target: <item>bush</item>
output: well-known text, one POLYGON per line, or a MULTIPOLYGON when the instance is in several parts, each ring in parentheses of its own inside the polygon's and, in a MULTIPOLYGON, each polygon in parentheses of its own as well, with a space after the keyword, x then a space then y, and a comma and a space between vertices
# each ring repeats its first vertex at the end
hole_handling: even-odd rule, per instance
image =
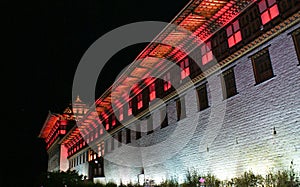
POLYGON ((294 172, 293 163, 292 161, 290 167, 288 170, 281 171, 277 171, 275 174, 271 172, 270 171, 266 177, 265 182, 266 187, 296 187, 300 186, 299 177, 298 175, 297 177, 295 170, 294 172))
POLYGON ((206 181, 203 184, 204 186, 209 187, 219 187, 221 183, 222 182, 213 175, 214 174, 209 173, 205 175, 201 174, 200 174, 194 169, 192 170, 187 170, 186 177, 186 178, 185 182, 180 186, 185 187, 197 186, 199 183, 199 179, 202 178, 206 181))
POLYGON ((108 182, 108 184, 107 182, 105 186, 108 187, 118 187, 116 186, 118 185, 113 182, 108 182))
POLYGON ((178 187, 179 184, 178 183, 177 179, 172 177, 173 178, 165 180, 159 185, 162 187, 178 187))
POLYGON ((244 172, 244 174, 239 177, 233 179, 234 183, 235 186, 240 187, 254 187, 259 186, 263 184, 264 178, 260 175, 256 175, 251 171, 247 171, 249 172, 244 172))

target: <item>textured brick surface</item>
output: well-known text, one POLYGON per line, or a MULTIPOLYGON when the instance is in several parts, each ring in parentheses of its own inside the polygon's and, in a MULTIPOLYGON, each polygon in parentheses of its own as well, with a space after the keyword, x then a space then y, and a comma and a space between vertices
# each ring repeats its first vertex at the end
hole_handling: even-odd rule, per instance
MULTIPOLYGON (((221 71, 217 72, 206 80, 207 85, 209 108, 198 112, 197 95, 194 87, 180 96, 185 98, 186 117, 177 122, 176 103, 173 99, 165 104, 169 123, 167 127, 161 129, 161 108, 152 112, 154 132, 147 135, 147 118, 141 120, 127 126, 131 130, 131 143, 126 144, 126 130, 122 129, 122 145, 118 147, 118 134, 115 134, 114 151, 111 147, 111 140, 108 141, 104 165, 105 178, 107 182, 111 181, 119 183, 137 182, 143 167, 146 179, 153 180, 157 183, 164 179, 175 177, 181 182, 185 179, 187 169, 195 169, 204 174, 208 172, 215 174, 219 179, 229 179, 238 175, 245 171, 250 170, 263 175, 270 170, 286 169, 293 159, 295 170, 300 171, 300 80, 300 68, 292 38, 288 33, 300 26, 298 24, 256 49, 237 60, 223 70, 233 67, 235 75, 238 94, 228 99, 223 100, 220 76, 221 71), (269 45, 269 52, 275 77, 256 85, 250 56, 254 54, 269 45), (137 125, 142 129, 141 138, 136 140, 137 125), (275 127, 276 135, 272 134, 275 127)), ((88 176, 88 164, 87 162, 72 168, 78 170, 80 174, 88 176)), ((59 156, 52 156, 49 160, 49 168, 53 170, 58 167, 59 156)), ((58 152, 53 148, 53 153, 58 152)))
MULTIPOLYGON (((167 104, 167 109, 169 125, 162 129, 157 127, 152 134, 142 133, 142 137, 136 141, 133 131, 131 136, 132 142, 126 146, 140 145, 139 154, 132 153, 124 146, 118 148, 116 143, 114 152, 106 154, 106 158, 115 157, 119 159, 124 157, 124 166, 105 160, 105 175, 107 181, 124 182, 136 182, 138 174, 141 173, 141 164, 144 166, 145 175, 146 179, 152 179, 158 182, 165 178, 177 177, 180 182, 184 180, 186 171, 193 168, 203 173, 211 172, 221 179, 229 179, 250 169, 256 173, 264 174, 270 170, 285 169, 294 161, 296 170, 300 171, 300 74, 299 62, 296 55, 292 37, 288 33, 299 26, 299 24, 283 33, 232 63, 231 65, 234 69, 238 94, 226 100, 222 99, 221 83, 218 73, 208 78, 208 97, 210 107, 202 111, 198 112, 195 89, 190 90, 184 95, 187 117, 177 122, 175 102, 171 101, 167 104), (269 45, 269 52, 275 77, 260 84, 256 85, 250 56, 269 45), (141 163, 139 167, 129 167, 137 164, 141 163), (273 134, 274 126, 277 134, 273 134)), ((160 115, 159 110, 153 113, 154 126, 158 126, 160 115)), ((143 129, 147 125, 144 120, 140 125, 143 129)), ((123 142, 125 142, 125 132, 123 132, 123 142)))

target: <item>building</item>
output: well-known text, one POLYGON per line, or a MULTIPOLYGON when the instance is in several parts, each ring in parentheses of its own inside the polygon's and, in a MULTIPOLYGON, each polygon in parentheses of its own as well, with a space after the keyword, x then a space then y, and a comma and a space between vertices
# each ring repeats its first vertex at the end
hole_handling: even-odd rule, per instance
POLYGON ((174 19, 171 23, 180 26, 183 30, 169 26, 150 44, 143 51, 116 83, 95 102, 96 110, 92 107, 66 133, 56 136, 48 134, 53 129, 57 129, 55 125, 60 117, 50 114, 41 132, 41 138, 51 137, 52 141, 48 138, 49 170, 65 164, 71 169, 75 170, 91 179, 126 183, 152 180, 157 183, 165 179, 175 177, 182 183, 187 169, 195 168, 204 173, 209 172, 224 180, 229 179, 250 169, 263 175, 270 170, 282 169, 288 166, 292 160, 295 164, 295 169, 300 171, 300 117, 300 6, 299 0, 233 0, 229 1, 191 0, 174 19), (67 151, 67 156, 52 156, 52 154, 59 155, 58 147, 67 151), (189 33, 200 38, 201 42, 196 41, 189 33))
POLYGON ((46 143, 46 147, 48 155, 48 171, 65 171, 69 169, 68 154, 68 150, 61 142, 66 134, 76 128, 76 121, 80 120, 88 110, 87 105, 82 102, 78 96, 75 101, 73 106, 69 106, 64 110, 62 114, 54 113, 53 114, 50 110, 47 116, 46 120, 40 132, 39 137, 44 139, 46 143))

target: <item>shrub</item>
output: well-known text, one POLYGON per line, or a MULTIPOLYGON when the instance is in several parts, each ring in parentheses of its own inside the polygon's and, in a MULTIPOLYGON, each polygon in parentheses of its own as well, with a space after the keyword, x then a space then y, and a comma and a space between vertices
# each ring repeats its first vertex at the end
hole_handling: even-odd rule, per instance
POLYGON ((113 182, 108 182, 108 184, 107 182, 105 186, 108 187, 118 187, 116 186, 118 185, 113 182))
POLYGON ((220 180, 216 178, 216 176, 210 173, 206 174, 207 175, 199 174, 196 170, 192 169, 194 170, 187 170, 185 183, 181 184, 182 187, 187 187, 198 186, 199 184, 199 179, 202 178, 206 181, 204 183, 203 185, 207 187, 219 187, 221 183, 221 181, 220 180))
POLYGON ((173 177, 171 179, 163 180, 165 181, 161 182, 160 187, 178 187, 179 184, 178 183, 177 179, 173 177))
POLYGON ((240 187, 255 187, 263 184, 264 178, 260 175, 256 175, 251 171, 247 171, 249 172, 244 172, 244 174, 239 177, 233 179, 234 183, 235 186, 240 187))
POLYGON ((267 176, 266 175, 265 183, 266 187, 296 187, 300 186, 299 177, 294 170, 293 166, 293 162, 291 162, 290 168, 287 170, 282 171, 278 171, 275 173, 269 172, 267 176))

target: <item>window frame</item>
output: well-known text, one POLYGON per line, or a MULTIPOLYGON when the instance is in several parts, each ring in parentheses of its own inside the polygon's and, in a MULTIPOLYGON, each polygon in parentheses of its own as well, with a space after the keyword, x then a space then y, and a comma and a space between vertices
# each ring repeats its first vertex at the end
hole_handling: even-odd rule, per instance
POLYGON ((180 78, 181 76, 181 80, 182 80, 189 76, 190 74, 190 67, 189 58, 187 58, 183 59, 180 63, 181 73, 180 78))
POLYGON ((147 120, 147 135, 153 133, 154 132, 153 129, 153 119, 150 115, 147 120))
POLYGON ((204 43, 201 47, 201 59, 202 65, 206 65, 207 64, 213 60, 213 54, 211 45, 211 41, 208 41, 204 43))
POLYGON ((127 128, 126 129, 126 144, 131 143, 131 129, 127 128))
POLYGON ((204 110, 209 107, 209 104, 207 92, 207 87, 205 82, 204 84, 203 84, 196 88, 197 92, 198 104, 198 111, 200 111, 204 110), (203 100, 204 98, 204 102, 203 100))
POLYGON ((118 132, 118 147, 121 147, 122 143, 122 130, 118 132))
POLYGON ((130 116, 132 115, 132 100, 129 100, 128 102, 128 106, 127 115, 130 116))
POLYGON ((137 109, 141 109, 143 106, 143 94, 141 93, 140 92, 137 96, 137 109))
POLYGON ((181 98, 176 99, 176 109, 177 117, 177 121, 179 121, 185 118, 186 116, 185 100, 184 96, 179 97, 181 98))
POLYGON ((141 138, 141 129, 140 124, 136 124, 136 135, 135 139, 137 140, 141 138))
POLYGON ((230 48, 241 42, 243 40, 240 24, 238 19, 237 19, 228 26, 227 25, 226 31, 228 47, 230 48), (233 43, 231 42, 232 40, 233 42, 233 43))
POLYGON ((293 30, 292 36, 295 48, 296 54, 298 58, 298 65, 300 65, 300 44, 298 41, 297 43, 297 38, 295 37, 299 37, 299 41, 300 39, 300 28, 296 29, 294 32, 293 30))
POLYGON ((256 84, 254 85, 257 85, 266 81, 274 77, 274 73, 270 56, 269 52, 268 47, 265 48, 259 51, 253 55, 251 57, 252 64, 253 70, 254 75, 256 84), (262 62, 256 60, 259 59, 263 57, 264 55, 268 55, 265 57, 267 61, 264 61, 262 62), (263 66, 265 67, 269 67, 270 69, 263 72, 260 71, 263 69, 259 68, 263 66))
POLYGON ((262 0, 257 3, 257 4, 260 15, 261 20, 262 24, 262 25, 266 25, 268 23, 272 20, 280 15, 280 10, 279 12, 278 4, 276 0, 262 0), (276 15, 271 15, 275 12, 273 12, 276 8, 277 10, 276 15), (263 10, 262 9, 262 4, 264 1, 265 6, 263 10), (272 1, 273 4, 270 5, 270 1, 272 1), (268 19, 267 21, 265 20, 266 18, 268 19), (266 17, 267 16, 269 17, 266 17))
POLYGON ((111 151, 115 150, 114 149, 114 145, 115 137, 113 135, 111 138, 111 151))
POLYGON ((156 97, 156 94, 155 83, 153 83, 149 85, 149 101, 153 101, 156 97))
POLYGON ((167 72, 164 76, 163 78, 164 82, 164 91, 166 91, 170 89, 171 87, 171 79, 170 72, 167 72))
POLYGON ((238 94, 236 84, 235 78, 234 67, 232 67, 222 72, 220 77, 221 77, 222 92, 223 96, 223 100, 225 100, 234 96, 238 94))
POLYGON ((167 127, 169 125, 168 122, 168 114, 166 109, 165 108, 160 110, 160 115, 161 129, 167 127))
POLYGON ((118 111, 119 111, 119 121, 122 121, 124 118, 124 111, 122 106, 121 106, 118 111))

